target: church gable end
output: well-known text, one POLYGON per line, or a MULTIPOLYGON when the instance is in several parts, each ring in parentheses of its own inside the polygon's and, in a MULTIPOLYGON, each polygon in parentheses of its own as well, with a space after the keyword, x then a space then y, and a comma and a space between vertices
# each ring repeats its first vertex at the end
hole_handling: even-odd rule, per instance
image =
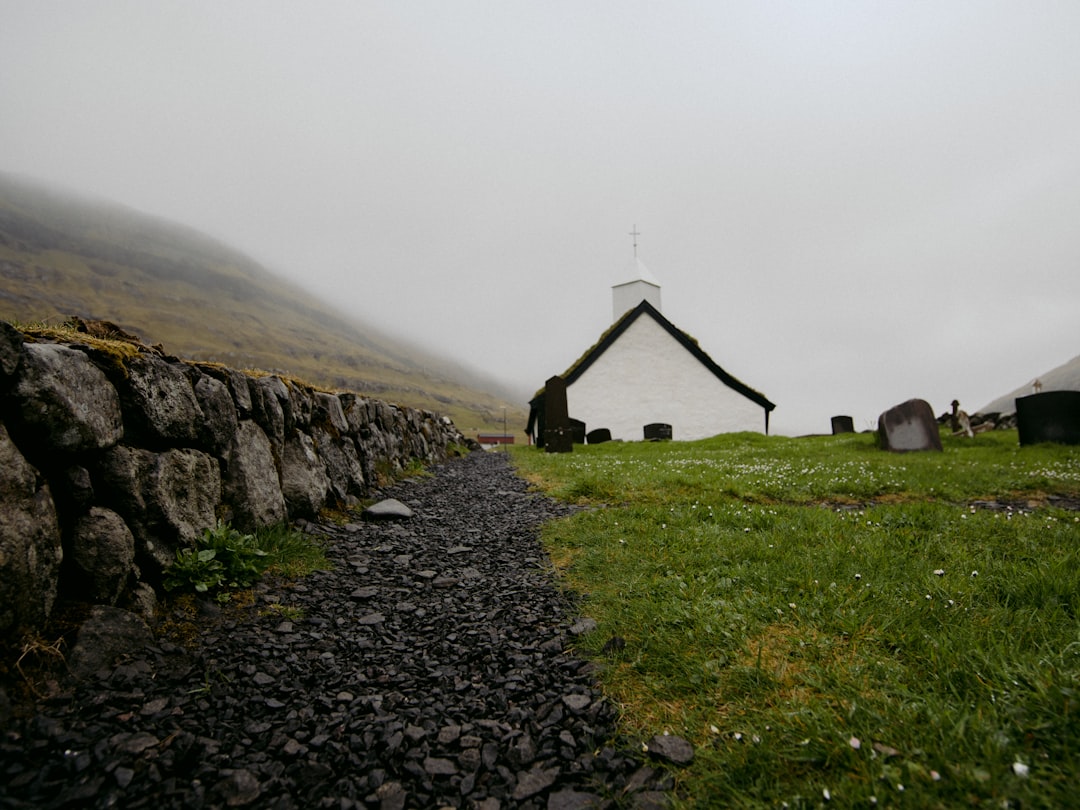
MULTIPOLYGON (((622 317, 564 373, 571 416, 586 422, 588 429, 608 428, 616 438, 641 439, 644 425, 655 422, 672 424, 675 438, 693 439, 730 431, 768 429, 769 413, 776 407, 766 397, 727 373, 706 354, 694 339, 677 328, 645 299, 622 317)), ((535 436, 535 423, 543 408, 543 390, 531 401, 529 432, 535 436)))

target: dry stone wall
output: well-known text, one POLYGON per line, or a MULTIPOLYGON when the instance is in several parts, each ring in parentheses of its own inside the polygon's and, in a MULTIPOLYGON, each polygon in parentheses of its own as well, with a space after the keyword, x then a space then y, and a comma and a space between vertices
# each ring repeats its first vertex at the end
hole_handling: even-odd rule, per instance
POLYGON ((223 367, 184 361, 138 343, 59 343, 31 337, 0 321, 0 637, 44 625, 60 595, 99 604, 131 606, 151 603, 165 567, 220 519, 243 531, 288 520, 311 517, 324 508, 353 505, 384 477, 415 463, 443 460, 454 447, 470 444, 448 418, 347 393, 328 393, 276 376, 256 376, 223 367))

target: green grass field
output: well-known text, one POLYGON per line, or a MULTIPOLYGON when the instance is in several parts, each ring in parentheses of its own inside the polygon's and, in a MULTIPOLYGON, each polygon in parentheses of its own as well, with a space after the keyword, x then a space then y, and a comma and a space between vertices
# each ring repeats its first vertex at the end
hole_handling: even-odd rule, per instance
POLYGON ((576 448, 566 456, 517 447, 512 457, 522 475, 553 496, 594 506, 545 528, 544 541, 568 588, 584 595, 583 610, 600 628, 580 642, 581 651, 601 663, 600 684, 621 710, 625 733, 644 739, 665 731, 687 737, 696 746, 695 762, 678 774, 679 795, 695 807, 1063 807, 1080 805, 1080 513, 1054 505, 1057 498, 1080 499, 1080 447, 1019 447, 1014 430, 966 439, 944 437, 944 453, 892 454, 877 450, 870 434, 795 439, 739 433, 691 443, 616 443, 576 448))

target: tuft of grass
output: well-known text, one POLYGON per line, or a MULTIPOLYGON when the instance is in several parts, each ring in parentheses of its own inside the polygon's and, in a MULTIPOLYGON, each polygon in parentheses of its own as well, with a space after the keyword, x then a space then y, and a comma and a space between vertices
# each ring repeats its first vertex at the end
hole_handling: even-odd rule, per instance
POLYGON ((599 660, 602 688, 621 709, 625 733, 643 738, 667 731, 685 736, 697 746, 695 762, 677 775, 686 804, 732 807, 817 806, 828 800, 831 806, 1067 806, 1080 776, 1080 690, 1080 515, 1046 505, 1050 495, 1080 499, 1080 447, 1018 447, 1015 431, 962 440, 946 437, 944 453, 895 455, 876 450, 868 436, 789 438, 736 434, 693 443, 628 443, 583 447, 566 456, 519 448, 511 457, 533 484, 562 498, 609 506, 586 510, 544 528, 544 542, 568 586, 583 594, 583 609, 600 628, 579 642, 581 651, 599 660), (604 649, 613 636, 626 641, 613 655, 604 649))
POLYGON ((264 572, 292 579, 299 578, 318 570, 328 570, 332 565, 326 555, 325 542, 317 536, 299 531, 285 523, 256 530, 255 536, 258 546, 266 555, 264 572))
POLYGON ((274 615, 279 616, 283 619, 291 621, 298 621, 305 617, 306 613, 303 607, 286 605, 278 603, 272 603, 269 607, 268 613, 273 613, 274 615))

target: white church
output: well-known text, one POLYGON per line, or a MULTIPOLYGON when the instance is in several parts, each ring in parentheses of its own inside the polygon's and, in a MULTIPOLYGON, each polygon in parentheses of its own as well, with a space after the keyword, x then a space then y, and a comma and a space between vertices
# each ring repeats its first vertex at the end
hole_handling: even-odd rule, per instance
MULTIPOLYGON (((695 440, 722 433, 748 431, 768 433, 770 412, 776 407, 765 396, 724 371, 693 339, 661 314, 660 285, 636 255, 621 282, 613 285, 613 324, 587 352, 560 377, 565 381, 568 417, 584 425, 587 432, 605 428, 614 440, 643 440, 646 425, 670 426, 670 437, 677 440, 695 440)), ((545 390, 541 390, 531 401, 527 432, 534 443, 542 446, 544 433, 545 390)))

